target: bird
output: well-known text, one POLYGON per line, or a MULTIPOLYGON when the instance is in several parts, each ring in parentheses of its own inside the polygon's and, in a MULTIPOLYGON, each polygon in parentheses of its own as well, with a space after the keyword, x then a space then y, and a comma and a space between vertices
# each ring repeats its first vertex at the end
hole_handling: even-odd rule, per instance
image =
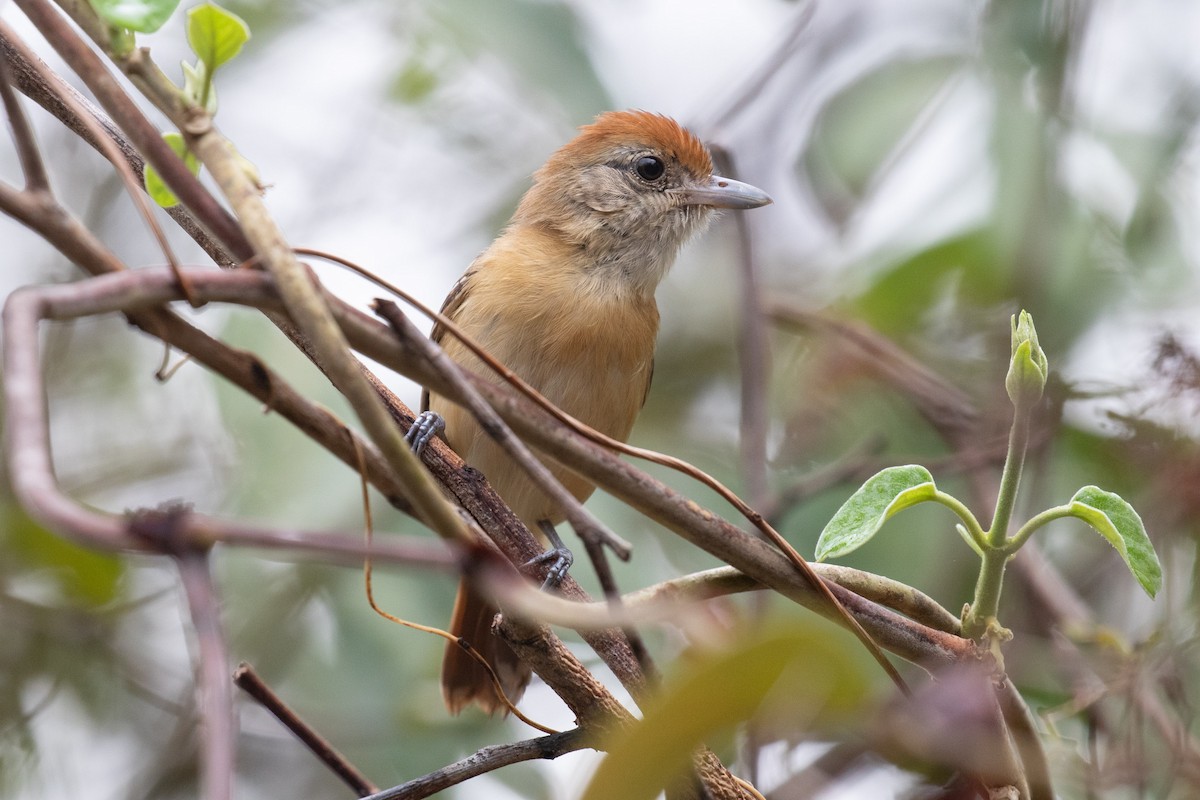
MULTIPOLYGON (((710 151, 697 136, 667 116, 638 110, 604 112, 555 152, 535 174, 510 221, 493 243, 474 260, 447 296, 440 312, 563 411, 613 439, 626 441, 650 388, 659 320, 655 292, 682 245, 706 226, 717 209, 751 209, 772 203, 770 196, 752 185, 715 175, 710 151)), ((545 533, 555 547, 560 567, 569 566, 569 555, 553 530, 565 514, 483 430, 468 411, 425 389, 421 413, 408 435, 418 453, 437 432, 470 465, 483 473, 497 493, 531 531, 545 533)), ((531 678, 530 671, 491 630, 496 608, 465 582, 460 581, 449 632, 466 639, 492 665, 508 698, 517 701, 531 678)), ((505 708, 484 669, 453 641, 447 644, 441 677, 444 702, 453 715, 474 703, 489 715, 505 708)), ((431 336, 458 365, 498 383, 502 381, 441 325, 435 325, 431 336)), ((551 461, 550 472, 582 503, 593 493, 595 485, 551 461)))

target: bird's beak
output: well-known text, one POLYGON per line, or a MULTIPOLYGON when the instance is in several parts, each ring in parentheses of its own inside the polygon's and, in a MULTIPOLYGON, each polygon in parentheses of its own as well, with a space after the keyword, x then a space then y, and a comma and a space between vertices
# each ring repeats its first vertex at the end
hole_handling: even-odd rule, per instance
POLYGON ((772 203, 772 198, 761 190, 751 185, 734 180, 714 175, 704 184, 682 188, 675 191, 676 196, 686 205, 700 205, 718 208, 739 209, 748 209, 760 207, 772 203))

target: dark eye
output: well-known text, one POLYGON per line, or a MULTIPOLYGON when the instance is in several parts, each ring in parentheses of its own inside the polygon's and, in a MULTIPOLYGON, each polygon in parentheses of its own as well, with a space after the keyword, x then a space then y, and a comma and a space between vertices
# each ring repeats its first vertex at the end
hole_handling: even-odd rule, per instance
POLYGON ((636 161, 635 168, 637 174, 643 179, 647 181, 655 181, 662 177, 665 171, 665 166, 663 162, 660 158, 653 156, 643 156, 636 161))

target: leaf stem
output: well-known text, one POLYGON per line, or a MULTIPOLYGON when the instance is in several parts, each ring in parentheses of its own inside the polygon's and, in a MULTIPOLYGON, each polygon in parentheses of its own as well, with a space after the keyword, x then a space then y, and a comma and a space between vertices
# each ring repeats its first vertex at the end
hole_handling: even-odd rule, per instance
POLYGON ((1070 504, 1053 507, 1043 511, 1028 520, 1004 546, 1004 551, 1010 555, 1015 554, 1036 530, 1057 519, 1076 516, 1070 504))
MULTIPOLYGON (((984 635, 997 615, 1006 563, 1016 549, 1010 547, 1007 530, 1015 504, 1028 442, 1030 413, 1027 404, 1019 401, 1014 403, 1015 411, 995 510, 991 526, 983 536, 983 556, 974 599, 963 621, 963 634, 970 638, 977 638, 984 635)), ((1032 531, 1023 531, 1022 543, 1032 531)))
POLYGON ((1004 546, 1007 540, 1007 530, 1015 504, 1016 497, 1021 477, 1029 436, 1029 410, 1020 402, 1015 407, 1014 419, 1009 438, 1008 448, 992 523, 986 535, 990 547, 999 548, 1004 546))
POLYGON ((938 489, 929 499, 945 506, 953 511, 962 521, 965 528, 978 553, 984 551, 987 547, 984 530, 978 520, 966 505, 956 498, 938 489))

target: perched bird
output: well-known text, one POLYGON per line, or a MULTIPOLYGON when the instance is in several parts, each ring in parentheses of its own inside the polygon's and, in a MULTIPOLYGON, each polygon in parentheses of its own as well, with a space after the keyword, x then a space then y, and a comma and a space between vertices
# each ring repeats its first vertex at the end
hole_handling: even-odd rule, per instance
MULTIPOLYGON (((758 188, 714 175, 711 154, 697 137, 667 117, 639 111, 605 112, 558 151, 538 171, 506 229, 470 266, 446 299, 442 311, 489 352, 570 415, 615 439, 626 440, 650 387, 659 317, 654 294, 683 243, 706 224, 716 208, 747 209, 766 205, 772 200, 758 188)), ((425 394, 420 438, 429 436, 430 412, 444 420, 445 439, 465 461, 483 472, 497 492, 531 530, 551 533, 565 515, 477 425, 471 414, 439 396, 425 394)), ((490 630, 496 610, 464 582, 458 592, 450 631, 468 640, 494 666, 509 699, 518 699, 531 673, 490 630)), ((446 705, 455 714, 474 700, 490 714, 502 706, 485 671, 458 646, 449 644, 446 651, 441 679, 446 705)), ((501 380, 442 328, 435 326, 433 337, 460 366, 494 380, 501 380)), ((574 496, 584 501, 596 487, 576 474, 549 462, 552 472, 574 496)))

